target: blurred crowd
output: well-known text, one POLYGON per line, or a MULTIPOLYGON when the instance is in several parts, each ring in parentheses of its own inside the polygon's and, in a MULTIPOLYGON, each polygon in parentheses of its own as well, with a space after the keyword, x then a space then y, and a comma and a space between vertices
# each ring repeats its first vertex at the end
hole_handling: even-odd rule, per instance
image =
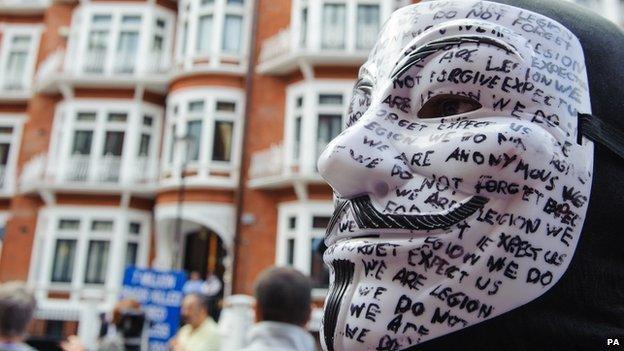
MULTIPOLYGON (((254 306, 255 324, 247 331, 244 345, 233 349, 227 342, 227 336, 216 322, 220 310, 217 299, 222 287, 218 278, 210 275, 203 281, 197 272, 192 272, 183 290, 185 295, 181 307, 182 326, 169 343, 169 351, 218 351, 222 350, 259 351, 312 351, 317 349, 315 340, 305 327, 310 318, 312 309, 311 290, 311 283, 308 277, 294 269, 285 267, 272 267, 261 273, 255 284, 254 292, 255 302, 254 306)), ((147 321, 139 303, 133 300, 120 300, 108 316, 103 316, 97 344, 86 345, 76 336, 71 336, 57 346, 64 351, 144 351, 147 321)), ((8 282, 0 285, 0 351, 35 351, 33 347, 28 345, 27 329, 36 309, 36 301, 32 293, 22 282, 8 282)))

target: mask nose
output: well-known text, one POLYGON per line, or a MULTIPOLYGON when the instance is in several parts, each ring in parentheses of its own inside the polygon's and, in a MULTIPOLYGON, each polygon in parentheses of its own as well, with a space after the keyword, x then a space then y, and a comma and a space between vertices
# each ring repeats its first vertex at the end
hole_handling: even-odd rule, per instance
POLYGON ((321 175, 330 185, 338 196, 346 199, 365 194, 372 194, 378 197, 383 197, 393 190, 398 188, 408 180, 405 173, 409 170, 402 160, 396 159, 400 154, 389 141, 377 135, 359 123, 346 130, 328 144, 320 156, 318 162, 318 169, 321 175))

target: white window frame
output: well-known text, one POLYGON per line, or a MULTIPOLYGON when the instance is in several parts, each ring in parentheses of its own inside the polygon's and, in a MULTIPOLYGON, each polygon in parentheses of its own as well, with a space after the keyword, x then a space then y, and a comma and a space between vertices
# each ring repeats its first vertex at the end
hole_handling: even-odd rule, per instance
POLYGON ((39 25, 7 24, 2 23, 0 27, 1 38, 0 43, 0 91, 3 95, 24 94, 30 95, 34 74, 41 34, 43 27, 39 25), (12 50, 12 40, 18 36, 29 36, 30 40, 25 68, 22 79, 22 89, 11 90, 5 89, 6 79, 10 74, 6 70, 10 54, 12 50))
POLYGON ((169 106, 165 124, 163 148, 161 164, 161 173, 165 187, 172 181, 178 181, 185 155, 183 147, 178 143, 172 149, 172 144, 176 143, 172 131, 175 124, 176 138, 180 138, 187 134, 187 121, 202 119, 202 129, 198 161, 188 161, 186 170, 197 174, 187 178, 191 185, 195 183, 206 184, 231 188, 236 186, 240 164, 243 125, 244 121, 245 96, 243 90, 225 87, 211 87, 209 88, 190 88, 170 93, 167 105, 169 106), (230 161, 212 161, 214 129, 216 121, 229 121, 234 123, 230 161), (217 102, 232 102, 236 104, 235 113, 216 111, 217 102), (203 112, 188 113, 189 102, 203 101, 203 112), (210 174, 215 173, 229 173, 229 176, 216 176, 210 174), (171 151, 173 156, 170 162, 171 151))
POLYGON ((57 106, 55 116, 46 172, 53 179, 62 184, 72 183, 66 176, 68 172, 75 132, 78 126, 86 122, 75 121, 79 112, 96 112, 96 119, 91 129, 93 133, 91 151, 89 158, 89 173, 86 180, 78 183, 106 183, 114 186, 156 182, 159 158, 158 146, 160 141, 161 128, 164 112, 160 106, 145 102, 138 103, 133 100, 91 99, 65 100, 57 106), (100 164, 105 157, 102 153, 106 131, 124 131, 124 145, 120 159, 119 178, 118 182, 103 182, 97 177, 100 164), (140 162, 138 152, 141 134, 146 130, 142 124, 144 115, 149 115, 153 118, 152 123, 149 155, 146 167, 138 170, 137 166, 140 162), (127 115, 127 122, 107 122, 108 113, 123 113, 127 115))
POLYGON ((175 55, 177 65, 183 70, 202 70, 234 72, 244 74, 249 47, 251 25, 250 20, 253 0, 244 0, 244 5, 228 5, 226 0, 215 0, 211 5, 202 5, 200 0, 181 0, 179 8, 175 55), (225 19, 228 15, 242 16, 242 22, 240 44, 240 49, 238 53, 228 53, 223 50, 223 46, 225 19), (215 38, 210 43, 210 47, 207 53, 197 53, 197 38, 199 30, 199 18, 205 15, 212 15, 212 38, 215 38), (187 28, 185 35, 185 24, 187 28))
POLYGON ((71 31, 67 54, 65 58, 64 70, 78 75, 95 76, 121 76, 126 77, 130 76, 160 74, 164 72, 171 62, 171 54, 173 47, 175 16, 174 12, 153 3, 98 3, 88 2, 81 5, 74 13, 72 21, 71 31), (108 32, 107 45, 105 56, 104 68, 102 73, 88 72, 85 68, 87 56, 89 36, 94 26, 92 22, 94 15, 100 15, 111 16, 111 23, 107 28, 108 32), (124 16, 141 16, 141 24, 131 27, 139 32, 137 52, 133 73, 121 73, 116 70, 115 64, 120 34, 127 27, 121 23, 124 16), (158 58, 152 51, 151 47, 153 39, 156 34, 163 36, 163 48, 158 58), (165 23, 165 30, 156 27, 156 19, 162 19, 165 23))
MULTIPOLYGON (((334 207, 332 201, 314 201, 300 202, 296 201, 281 203, 278 206, 278 222, 276 246, 276 265, 280 266, 284 266, 288 265, 288 239, 295 239, 294 244, 294 258, 293 267, 305 274, 310 276, 311 270, 311 240, 314 238, 324 238, 325 234, 325 228, 312 229, 313 218, 317 216, 322 217, 331 217, 333 213, 334 207), (289 218, 296 217, 296 225, 294 229, 289 229, 289 218)), ((315 299, 320 299, 325 297, 327 293, 327 289, 313 289, 312 294, 315 299)))
POLYGON ((310 81, 303 81, 288 86, 286 92, 286 106, 284 138, 286 174, 295 173, 295 169, 302 174, 316 174, 316 162, 318 115, 322 113, 342 114, 342 126, 344 126, 355 80, 336 80, 320 79, 310 81), (297 162, 295 162, 294 150, 295 128, 295 116, 302 116, 300 143, 306 147, 300 147, 300 154, 297 162), (343 95, 342 107, 319 106, 319 95, 343 95), (299 111, 296 106, 297 97, 303 97, 303 106, 299 111))
POLYGON ((138 242, 137 267, 148 267, 152 217, 150 212, 124 208, 96 206, 88 206, 66 205, 45 207, 39 211, 34 245, 31 257, 28 282, 32 286, 36 286, 37 297, 41 300, 48 300, 47 291, 65 291, 70 293, 70 300, 79 301, 85 296, 98 296, 107 300, 110 305, 116 300, 121 287, 123 275, 127 242, 138 242), (109 256, 107 264, 105 284, 90 284, 85 282, 88 249, 90 240, 109 240, 109 256), (59 283, 51 281, 56 245, 58 239, 77 239, 71 283, 59 283), (113 230, 109 233, 100 233, 91 231, 91 223, 95 220, 113 220, 113 230), (61 219, 75 219, 80 221, 79 230, 72 232, 62 232, 58 228, 61 219), (137 222, 141 224, 139 239, 131 239, 128 230, 130 222, 137 222))
POLYGON ((0 197, 8 197, 13 196, 16 190, 17 178, 17 161, 21 144, 23 126, 27 119, 27 115, 17 114, 0 113, 0 127, 9 127, 13 128, 12 134, 10 136, 6 135, 0 135, 0 141, 10 143, 10 149, 4 176, 4 182, 2 187, 0 187, 0 197))
POLYGON ((380 16, 380 28, 384 21, 389 18, 396 5, 395 0, 292 0, 293 5, 291 11, 291 46, 300 50, 311 52, 328 52, 362 54, 367 54, 370 48, 357 48, 357 35, 356 31, 357 17, 357 9, 358 5, 378 5, 380 16), (323 25, 323 9, 325 4, 341 4, 345 5, 346 18, 345 31, 345 49, 331 49, 322 47, 322 31, 318 29, 323 25), (302 20, 302 10, 307 7, 308 11, 307 18, 307 27, 306 32, 308 36, 305 41, 306 45, 302 47, 301 42, 302 20))

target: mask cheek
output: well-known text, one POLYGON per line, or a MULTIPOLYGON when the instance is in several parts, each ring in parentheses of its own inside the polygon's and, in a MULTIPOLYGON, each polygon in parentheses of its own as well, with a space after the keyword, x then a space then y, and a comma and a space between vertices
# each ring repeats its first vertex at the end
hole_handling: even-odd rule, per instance
POLYGON ((443 176, 451 180, 455 191, 469 195, 478 195, 497 198, 509 198, 518 196, 527 186, 542 192, 552 190, 559 177, 549 164, 558 155, 557 142, 548 132, 538 127, 533 128, 519 124, 517 120, 506 118, 500 118, 481 128, 442 130, 435 128, 419 137, 419 142, 410 145, 402 155, 402 161, 412 172, 431 179, 439 179, 443 176))

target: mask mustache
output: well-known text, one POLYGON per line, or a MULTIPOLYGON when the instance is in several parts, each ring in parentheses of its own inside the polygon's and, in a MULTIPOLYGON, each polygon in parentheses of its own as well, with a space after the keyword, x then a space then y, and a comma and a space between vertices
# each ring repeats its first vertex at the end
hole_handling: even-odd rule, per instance
POLYGON ((368 194, 351 199, 339 199, 332 217, 326 231, 326 238, 330 235, 344 213, 350 208, 359 229, 377 229, 428 230, 445 229, 466 219, 471 216, 485 205, 490 199, 480 196, 473 196, 467 201, 455 208, 445 213, 439 214, 383 214, 374 207, 368 194))

